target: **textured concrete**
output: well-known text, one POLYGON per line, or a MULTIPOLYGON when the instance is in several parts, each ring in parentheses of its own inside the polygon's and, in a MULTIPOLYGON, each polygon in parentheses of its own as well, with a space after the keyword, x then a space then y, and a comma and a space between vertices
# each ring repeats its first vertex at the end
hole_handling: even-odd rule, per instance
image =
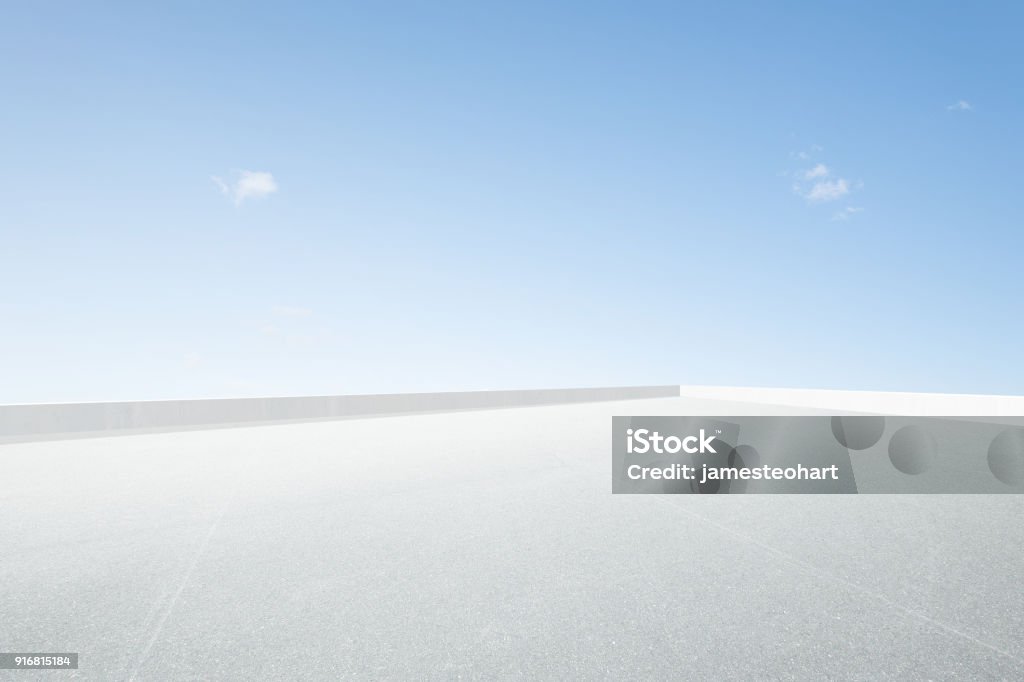
POLYGON ((543 678, 638 679, 1024 679, 1024 600, 1019 574, 1024 556, 1024 498, 1017 496, 614 496, 610 494, 610 416, 614 414, 739 414, 751 407, 679 398, 365 419, 0 446, 2 649, 80 652, 79 671, 9 672, 10 679, 181 680, 543 678))

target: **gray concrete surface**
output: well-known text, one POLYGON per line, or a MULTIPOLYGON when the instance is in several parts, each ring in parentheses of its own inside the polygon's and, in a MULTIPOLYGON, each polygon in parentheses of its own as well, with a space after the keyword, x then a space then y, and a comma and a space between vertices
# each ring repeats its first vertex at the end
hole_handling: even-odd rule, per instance
POLYGON ((174 680, 425 679, 1023 679, 1024 673, 1024 590, 1020 589, 1024 550, 1021 496, 614 496, 609 493, 611 414, 740 414, 744 406, 679 398, 365 419, 0 446, 1 648, 6 651, 79 651, 79 671, 6 672, 4 679, 174 680))

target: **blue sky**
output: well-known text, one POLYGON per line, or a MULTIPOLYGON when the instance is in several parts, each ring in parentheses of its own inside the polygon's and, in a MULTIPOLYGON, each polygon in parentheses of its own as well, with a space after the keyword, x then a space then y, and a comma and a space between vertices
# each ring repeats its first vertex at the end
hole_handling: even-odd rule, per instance
POLYGON ((1020 183, 1024 125, 1024 10, 1016 3, 550 3, 178 3, 22 3, 5 8, 0 32, 0 402, 8 402, 672 383, 1024 394, 1020 183))

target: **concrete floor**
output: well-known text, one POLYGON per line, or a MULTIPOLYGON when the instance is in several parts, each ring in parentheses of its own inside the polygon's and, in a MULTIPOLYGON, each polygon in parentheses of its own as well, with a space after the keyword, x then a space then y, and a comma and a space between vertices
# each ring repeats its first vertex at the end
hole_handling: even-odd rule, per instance
MULTIPOLYGON (((0 591, 0 650, 81 653, 78 671, 0 671, 11 679, 180 680, 543 678, 846 679, 1024 679, 1024 529, 1022 496, 611 496, 610 415, 695 413, 693 401, 684 398, 453 413, 2 445, 0 449, 0 591)), ((718 414, 739 414, 722 402, 718 414)))

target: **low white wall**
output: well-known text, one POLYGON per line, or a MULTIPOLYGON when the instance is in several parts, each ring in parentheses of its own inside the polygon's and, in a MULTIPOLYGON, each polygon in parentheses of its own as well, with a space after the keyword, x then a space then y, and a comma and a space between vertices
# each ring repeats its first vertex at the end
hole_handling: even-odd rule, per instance
POLYGON ((678 385, 660 386, 395 394, 192 400, 14 405, 0 406, 0 441, 18 441, 64 437, 69 435, 130 430, 151 430, 282 421, 338 418, 424 412, 503 408, 568 403, 678 397, 678 385))
POLYGON ((725 401, 801 409, 824 409, 832 413, 859 412, 894 415, 917 416, 980 417, 1024 417, 1024 397, 1016 396, 863 391, 704 386, 684 386, 679 387, 681 397, 705 400, 725 401))

